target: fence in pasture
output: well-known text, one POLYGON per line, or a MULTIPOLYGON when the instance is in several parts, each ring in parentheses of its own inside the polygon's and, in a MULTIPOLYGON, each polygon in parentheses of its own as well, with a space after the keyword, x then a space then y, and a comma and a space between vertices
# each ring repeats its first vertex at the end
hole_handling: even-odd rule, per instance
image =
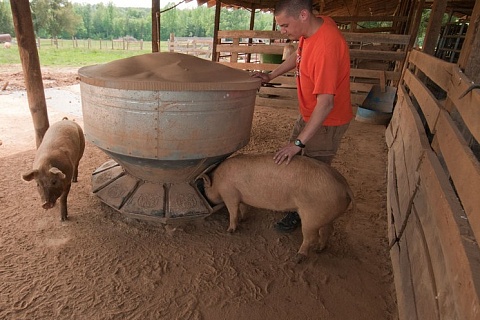
POLYGON ((170 36, 168 43, 168 52, 177 52, 196 56, 202 58, 207 59, 211 59, 212 54, 213 42, 213 38, 209 37, 175 37, 173 33, 170 36))
MULTIPOLYGON (((45 39, 37 38, 37 47, 40 48, 45 47, 68 48, 82 48, 94 50, 137 50, 144 51, 144 42, 142 38, 142 40, 131 39, 126 37, 119 39, 79 39, 75 38, 69 39, 45 39)), ((145 48, 146 49, 150 48, 149 43, 151 42, 147 42, 147 46, 145 48)))

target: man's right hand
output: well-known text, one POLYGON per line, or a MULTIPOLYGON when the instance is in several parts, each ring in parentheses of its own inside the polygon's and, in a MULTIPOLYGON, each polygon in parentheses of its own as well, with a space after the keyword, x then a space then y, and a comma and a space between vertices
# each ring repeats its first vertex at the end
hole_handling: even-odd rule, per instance
POLYGON ((267 83, 271 81, 271 78, 269 73, 257 72, 256 72, 251 75, 253 77, 260 78, 262 82, 262 84, 267 83))

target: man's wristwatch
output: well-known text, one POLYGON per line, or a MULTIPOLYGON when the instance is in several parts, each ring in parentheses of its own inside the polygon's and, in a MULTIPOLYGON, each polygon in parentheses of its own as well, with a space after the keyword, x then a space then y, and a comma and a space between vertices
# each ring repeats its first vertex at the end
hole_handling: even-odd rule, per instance
POLYGON ((295 145, 301 148, 304 148, 305 146, 300 139, 296 139, 294 142, 295 145))

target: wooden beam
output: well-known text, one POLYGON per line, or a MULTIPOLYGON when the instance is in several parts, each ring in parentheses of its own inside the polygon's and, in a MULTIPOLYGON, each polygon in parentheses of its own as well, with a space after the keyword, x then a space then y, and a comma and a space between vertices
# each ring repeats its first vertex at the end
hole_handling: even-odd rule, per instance
POLYGON ((454 104, 455 107, 462 119, 471 135, 478 141, 480 141, 480 89, 475 89, 471 90, 471 80, 463 73, 460 70, 457 66, 454 66, 452 74, 452 79, 454 79, 448 89, 448 101, 454 104))
POLYGON ((425 74, 429 78, 444 90, 447 91, 449 87, 452 80, 452 69, 454 64, 436 58, 431 55, 421 52, 417 50, 412 50, 409 56, 409 63, 414 64, 417 69, 425 74))
POLYGON ((359 33, 353 33, 343 32, 344 37, 347 42, 370 42, 374 43, 393 44, 400 44, 404 45, 408 44, 410 39, 410 35, 386 34, 359 33))
POLYGON ((215 13, 214 25, 213 42, 214 44, 212 50, 212 61, 219 61, 219 56, 217 52, 216 44, 220 43, 219 32, 220 17, 221 9, 221 2, 217 0, 216 2, 215 13))
POLYGON ((438 146, 435 151, 441 154, 447 166, 451 178, 455 186, 455 189, 461 202, 477 242, 480 242, 480 197, 477 196, 480 192, 480 164, 464 139, 448 113, 444 109, 440 114, 438 126, 435 136, 435 141, 434 146, 438 146))
POLYGON ((421 21, 422 14, 425 3, 425 0, 420 0, 417 2, 417 6, 413 9, 415 10, 414 16, 408 29, 408 33, 413 36, 411 36, 409 44, 407 50, 408 51, 415 46, 415 43, 417 39, 417 36, 419 28, 421 21))
POLYGON ((462 48, 458 62, 459 67, 464 70, 465 74, 473 81, 476 83, 480 83, 480 55, 478 54, 480 51, 480 1, 475 1, 475 5, 472 14, 470 18, 470 22, 462 48))
POLYGON ((435 47, 436 47, 441 28, 443 16, 446 11, 447 5, 447 0, 434 0, 426 32, 423 47, 423 51, 428 54, 433 56, 435 52, 435 47))
MULTIPOLYGON (((251 11, 250 18, 249 30, 253 30, 254 29, 255 19, 255 5, 252 5, 251 11)), ((251 54, 248 54, 247 57, 246 62, 250 62, 251 58, 251 54)), ((248 43, 251 44, 253 43, 253 39, 251 38, 249 38, 248 43)))
POLYGON ((464 213, 457 196, 450 183, 438 159, 433 151, 426 149, 426 156, 418 171, 422 187, 425 192, 425 198, 428 204, 427 210, 432 219, 431 225, 442 236, 438 237, 444 256, 446 273, 441 276, 449 280, 452 286, 452 295, 457 315, 455 319, 478 319, 480 315, 480 251, 471 231, 468 220, 464 218, 464 213))
POLYGON ((39 58, 38 54, 33 26, 32 17, 28 0, 10 0, 11 7, 17 42, 21 60, 30 112, 32 116, 35 132, 36 147, 38 148, 49 125, 44 89, 43 85, 39 58))
POLYGON ((436 126, 441 108, 442 108, 440 104, 427 87, 421 82, 419 78, 414 75, 410 70, 405 70, 404 78, 405 84, 410 88, 410 94, 414 96, 423 113, 424 116, 430 131, 430 132, 435 133, 436 126))
POLYGON ((152 9, 151 13, 152 23, 152 52, 159 52, 160 50, 160 0, 152 0, 152 9))
POLYGON ((382 21, 402 22, 406 21, 408 17, 404 16, 333 16, 331 17, 334 21, 339 22, 364 22, 375 21, 373 22, 382 21))

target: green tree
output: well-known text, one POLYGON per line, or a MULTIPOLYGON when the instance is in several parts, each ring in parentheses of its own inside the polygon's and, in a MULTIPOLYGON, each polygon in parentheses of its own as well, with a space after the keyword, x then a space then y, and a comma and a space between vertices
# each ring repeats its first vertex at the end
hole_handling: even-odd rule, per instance
MULTIPOLYGON (((429 9, 423 9, 421 20, 416 38, 415 46, 418 47, 422 47, 424 42, 426 31, 428 24, 431 12, 431 10, 429 9)), ((449 15, 445 13, 443 16, 442 20, 442 24, 446 24, 449 20, 449 15)), ((457 21, 458 19, 457 18, 453 18, 453 20, 457 21)))
POLYGON ((9 34, 14 35, 14 28, 13 24, 12 17, 11 9, 9 1, 4 1, 2 0, 0 3, 0 33, 5 33, 9 34))
POLYGON ((62 33, 66 33, 70 35, 74 35, 82 23, 82 17, 76 14, 71 3, 66 0, 33 0, 31 3, 32 17, 35 30, 39 34, 43 33, 51 37, 56 38, 62 33))

